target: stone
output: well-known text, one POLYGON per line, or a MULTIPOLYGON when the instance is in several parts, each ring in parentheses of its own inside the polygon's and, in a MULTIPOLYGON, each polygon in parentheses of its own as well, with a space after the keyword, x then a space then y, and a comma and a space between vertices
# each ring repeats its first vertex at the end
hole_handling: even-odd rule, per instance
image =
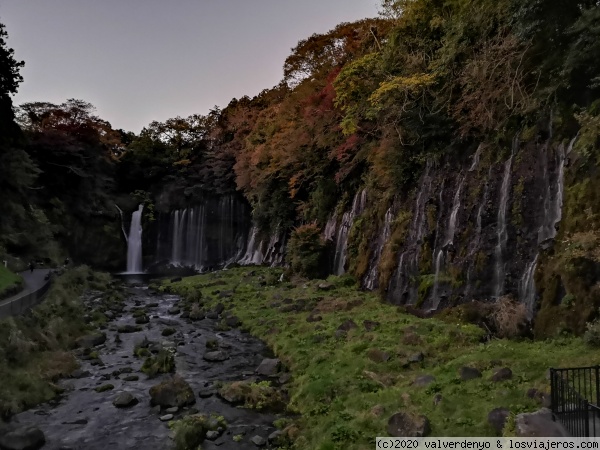
POLYGON ((171 308, 170 308, 167 310, 168 314, 173 315, 177 315, 181 313, 181 309, 175 306, 171 308))
POLYGON ((418 353, 412 355, 408 358, 408 362, 412 363, 416 363, 421 362, 424 360, 424 355, 422 352, 418 352, 418 353))
POLYGON ((137 381, 139 380, 139 376, 137 375, 129 375, 125 377, 124 376, 123 381, 133 382, 131 381, 137 381))
POLYGON ((480 378, 482 375, 480 371, 474 368, 464 366, 459 369, 459 376, 461 380, 466 381, 478 378, 480 378))
POLYGON ((126 325, 120 325, 117 330, 120 333, 132 333, 142 331, 141 327, 129 324, 124 324, 126 325))
POLYGON ((493 376, 489 379, 494 382, 499 382, 511 379, 512 377, 512 372, 510 368, 503 368, 499 369, 492 375, 493 376))
POLYGON ((241 323, 241 322, 237 316, 232 316, 225 319, 225 323, 228 327, 233 328, 235 328, 242 324, 241 323))
POLYGON ((175 406, 173 407, 168 408, 164 411, 168 414, 174 414, 178 412, 179 411, 179 407, 175 406))
POLYGON ((136 317, 135 322, 137 324, 145 324, 149 323, 149 318, 146 314, 136 317))
POLYGON ((306 320, 307 322, 312 323, 322 321, 322 316, 312 313, 306 318, 306 320))
POLYGON ((217 392, 215 388, 203 388, 205 389, 201 389, 198 393, 198 396, 203 399, 208 398, 216 394, 216 392, 217 392))
POLYGON ((180 322, 176 320, 167 318, 159 318, 159 320, 158 320, 160 324, 172 327, 175 326, 179 325, 180 322))
POLYGON ((272 376, 277 374, 280 370, 281 362, 279 359, 274 359, 264 358, 256 370, 256 373, 266 376, 272 376))
POLYGON ((426 374, 418 377, 413 381, 412 385, 416 387, 425 387, 432 383, 433 383, 437 380, 434 376, 426 374))
POLYGON ((255 436, 251 438, 251 442, 258 447, 261 447, 266 445, 267 441, 262 437, 258 435, 255 435, 255 436))
POLYGON ((370 332, 376 330, 380 325, 380 323, 375 321, 368 320, 364 320, 363 323, 363 324, 365 331, 370 332))
POLYGON ((94 389, 96 392, 100 393, 108 391, 114 389, 114 385, 110 384, 105 384, 100 386, 99 386, 94 389))
POLYGON ((434 396, 433 401, 434 406, 436 406, 440 404, 443 398, 441 394, 439 393, 438 393, 434 396))
POLYGON ((510 413, 509 409, 501 407, 502 408, 496 408, 488 413, 487 419, 489 424, 494 430, 498 434, 496 435, 501 435, 505 425, 507 419, 510 413))
POLYGON ((335 288, 334 284, 322 282, 324 283, 320 283, 317 285, 317 289, 321 291, 329 291, 335 289, 335 288))
POLYGON ((39 450, 45 443, 45 437, 43 432, 38 428, 30 426, 23 427, 20 427, 7 432, 0 436, 0 448, 7 450, 39 450))
POLYGON ((112 402, 115 407, 120 408, 125 408, 133 406, 138 403, 138 399, 128 392, 123 392, 118 395, 116 399, 112 402))
POLYGON ((274 444, 278 444, 280 439, 283 434, 283 432, 279 430, 277 430, 269 434, 269 435, 267 439, 269 443, 274 444))
POLYGON ((173 414, 168 414, 161 416, 159 419, 164 422, 165 421, 169 421, 173 419, 174 418, 173 414))
POLYGON ((377 363, 382 363, 387 362, 390 358, 390 354, 381 350, 374 348, 369 350, 368 349, 367 355, 370 360, 377 363))
POLYGON ((425 437, 431 432, 430 423, 427 417, 423 415, 414 415, 402 412, 398 412, 389 418, 387 426, 387 431, 390 436, 395 437, 425 437))
POLYGON ((213 311, 209 311, 205 316, 206 318, 214 320, 218 319, 218 313, 217 313, 213 311))
POLYGON ((149 391, 152 405, 158 405, 164 408, 167 408, 176 406, 181 407, 194 404, 196 400, 193 392, 189 384, 179 376, 175 375, 170 379, 164 381, 157 385, 151 387, 149 391))
POLYGON ((212 441, 216 440, 219 436, 219 432, 210 430, 206 434, 206 439, 210 441, 212 441))
POLYGON ((515 422, 515 431, 517 437, 568 437, 569 433, 564 428, 561 424, 552 420, 552 411, 546 408, 545 408, 533 413, 525 413, 517 415, 515 422))
POLYGON ((290 373, 285 373, 281 375, 278 380, 281 385, 288 383, 291 379, 292 377, 290 373))
POLYGON ((102 333, 93 334, 81 337, 76 341, 77 345, 82 348, 92 348, 105 343, 106 339, 106 334, 102 333))
POLYGON ((215 307, 213 311, 218 315, 222 314, 225 309, 225 307, 223 303, 218 303, 215 307))
POLYGON ((78 379, 90 376, 92 374, 88 371, 85 371, 80 368, 75 370, 70 374, 71 379, 72 378, 78 379))
POLYGON ((346 332, 352 329, 358 328, 357 324, 353 321, 353 320, 350 319, 346 320, 339 326, 337 330, 340 331, 346 331, 346 332))
POLYGON ((229 357, 225 352, 221 351, 211 351, 213 352, 208 352, 204 354, 203 359, 210 362, 221 362, 227 360, 229 357))
POLYGON ((343 330, 339 330, 339 329, 334 333, 334 337, 337 339, 345 339, 347 336, 347 332, 343 330))

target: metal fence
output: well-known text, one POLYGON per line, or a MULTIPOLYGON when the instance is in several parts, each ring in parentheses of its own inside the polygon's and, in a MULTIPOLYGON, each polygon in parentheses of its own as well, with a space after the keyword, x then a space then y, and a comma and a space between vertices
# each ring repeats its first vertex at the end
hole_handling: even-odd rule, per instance
POLYGON ((551 404, 552 411, 555 416, 574 437, 600 437, 600 365, 591 367, 556 369, 550 369, 551 380, 551 404))
POLYGON ((42 287, 35 291, 6 303, 0 304, 0 319, 8 318, 9 317, 24 314, 24 313, 40 303, 51 285, 51 281, 49 279, 42 287))

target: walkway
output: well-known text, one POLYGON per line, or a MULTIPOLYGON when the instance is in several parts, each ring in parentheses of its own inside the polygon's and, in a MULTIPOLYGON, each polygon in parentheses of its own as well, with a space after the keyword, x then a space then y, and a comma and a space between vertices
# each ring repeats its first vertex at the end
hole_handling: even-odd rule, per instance
POLYGON ((8 315, 14 315, 14 312, 22 310, 20 307, 13 308, 11 307, 13 303, 17 305, 21 299, 25 299, 32 294, 44 287, 48 282, 45 278, 47 274, 52 270, 48 269, 34 269, 33 273, 29 270, 22 272, 19 274, 23 279, 24 283, 24 287, 22 291, 15 295, 1 301, 0 302, 0 318, 5 317, 8 315))

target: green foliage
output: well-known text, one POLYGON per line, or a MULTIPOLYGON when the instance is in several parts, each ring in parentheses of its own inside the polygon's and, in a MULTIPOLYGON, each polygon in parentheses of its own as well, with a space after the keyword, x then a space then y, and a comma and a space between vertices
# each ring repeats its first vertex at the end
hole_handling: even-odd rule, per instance
POLYGON ((161 349, 157 355, 149 357, 145 360, 142 366, 141 371, 146 374, 149 378, 153 378, 160 374, 171 373, 175 371, 175 360, 173 354, 167 350, 161 349))
POLYGON ((600 347, 600 320, 597 319, 592 322, 586 323, 586 330, 583 337, 584 342, 588 345, 596 348, 600 347))
POLYGON ((197 450, 201 448, 201 444, 204 440, 207 432, 211 430, 217 430, 218 427, 226 428, 226 424, 224 418, 213 414, 210 416, 198 414, 188 415, 181 419, 170 423, 170 428, 174 431, 175 450, 197 450))
POLYGON ((323 267, 324 245, 321 239, 319 227, 315 224, 309 224, 300 226, 293 230, 290 239, 288 246, 288 260, 294 273, 309 278, 317 278, 323 275, 323 267))
MULTIPOLYGON (((318 282, 267 286, 260 284, 267 273, 280 274, 282 269, 257 268, 249 277, 247 268, 186 278, 182 282, 164 284, 176 293, 192 287, 203 290, 206 298, 212 288, 206 286, 216 281, 223 283, 223 290, 237 285, 231 310, 249 327, 252 334, 265 340, 294 376, 289 386, 289 408, 301 414, 299 435, 294 439, 297 450, 342 447, 354 450, 370 447, 372 436, 385 434, 388 417, 399 410, 426 415, 430 419, 433 436, 490 436, 494 433, 487 422, 487 414, 501 403, 515 413, 540 409, 536 401, 523 395, 530 387, 547 392, 550 387, 545 377, 548 367, 586 365, 590 351, 581 338, 565 337, 543 341, 496 339, 482 343, 487 331, 465 323, 457 317, 422 319, 398 311, 395 306, 380 302, 374 294, 336 283, 336 290, 324 292, 317 289, 318 282), (283 313, 271 305, 275 294, 282 294, 295 301, 309 297, 320 297, 315 309, 322 318, 316 340, 314 324, 305 322, 311 311, 283 313), (504 366, 512 368, 514 379, 501 383, 488 381, 495 369, 504 366), (458 377, 458 370, 464 366, 475 367, 484 374, 481 378, 463 383, 458 377), (427 388, 417 388, 412 383, 415 378, 426 373, 435 376, 437 383, 427 388), (334 339, 335 330, 350 317, 359 327, 349 330, 344 338, 334 339), (371 361, 368 351, 372 347, 390 354, 390 359, 384 363, 371 361), (408 363, 406 359, 421 350, 426 356, 421 363, 408 363), (366 320, 379 322, 377 331, 367 331, 361 324, 366 320), (443 401, 435 407, 432 396, 439 391, 443 401), (384 415, 373 414, 374 406, 384 410, 384 415)), ((509 323, 514 317, 508 309, 503 314, 509 323)), ((243 392, 252 390, 247 382, 243 392)), ((480 315, 489 316, 482 308, 480 315)))
POLYGON ((0 265, 0 300, 18 292, 22 287, 23 282, 22 278, 18 275, 13 273, 2 265, 0 265))

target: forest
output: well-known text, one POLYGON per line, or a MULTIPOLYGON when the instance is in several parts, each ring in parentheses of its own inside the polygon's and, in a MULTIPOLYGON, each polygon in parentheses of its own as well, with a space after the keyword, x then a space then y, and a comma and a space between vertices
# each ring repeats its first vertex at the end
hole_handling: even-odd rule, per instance
POLYGON ((380 17, 341 24, 325 34, 315 34, 297 43, 283 64, 283 80, 254 97, 242 97, 207 113, 149 123, 139 135, 110 127, 85 100, 68 99, 60 105, 41 101, 13 106, 11 98, 23 80, 18 73, 23 64, 10 48, 9 30, 0 27, 0 191, 3 195, 0 222, 0 254, 17 271, 30 259, 59 262, 66 257, 111 271, 123 268, 125 251, 117 205, 129 213, 144 203, 144 228, 150 231, 161 215, 200 204, 208 198, 231 196, 248 205, 253 226, 265 237, 278 233, 287 237, 286 263, 301 274, 318 277, 335 270, 325 259, 333 243, 322 238, 329 221, 340 222, 364 189, 368 206, 353 212, 341 268, 396 304, 452 306, 471 299, 486 301, 505 294, 522 300, 533 295, 541 336, 555 331, 543 322, 565 298, 571 306, 562 327, 579 333, 600 307, 597 173, 600 138, 600 9, 597 1, 517 0, 383 0, 380 17), (540 199, 559 208, 553 224, 544 222, 550 211, 528 212, 540 199), (541 172, 535 152, 543 145, 547 153, 563 151, 541 172), (537 248, 545 225, 556 245, 537 248), (534 294, 525 292, 534 279, 538 287, 534 294), (531 279, 521 280, 513 274, 531 272, 531 279), (522 151, 513 159, 517 136, 522 151), (441 191, 423 187, 442 183, 441 191), (545 177, 547 186, 534 181, 545 177))

